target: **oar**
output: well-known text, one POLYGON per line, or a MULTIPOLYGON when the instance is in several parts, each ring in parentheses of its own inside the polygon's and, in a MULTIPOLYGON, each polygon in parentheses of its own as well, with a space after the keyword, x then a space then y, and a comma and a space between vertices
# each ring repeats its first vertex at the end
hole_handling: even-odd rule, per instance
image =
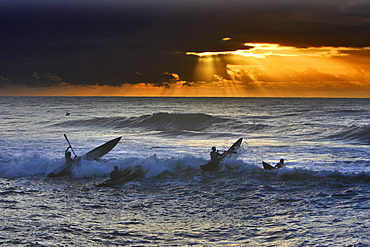
POLYGON ((64 136, 66 140, 71 148, 72 152, 73 152, 74 156, 77 156, 74 151, 68 139, 66 134, 64 134, 64 136))

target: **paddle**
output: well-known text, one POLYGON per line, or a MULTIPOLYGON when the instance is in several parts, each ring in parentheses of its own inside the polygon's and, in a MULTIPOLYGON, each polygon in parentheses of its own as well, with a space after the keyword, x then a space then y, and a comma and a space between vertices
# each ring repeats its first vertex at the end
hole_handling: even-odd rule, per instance
POLYGON ((74 151, 68 139, 66 134, 64 134, 64 136, 70 147, 75 157, 76 156, 77 156, 74 151))

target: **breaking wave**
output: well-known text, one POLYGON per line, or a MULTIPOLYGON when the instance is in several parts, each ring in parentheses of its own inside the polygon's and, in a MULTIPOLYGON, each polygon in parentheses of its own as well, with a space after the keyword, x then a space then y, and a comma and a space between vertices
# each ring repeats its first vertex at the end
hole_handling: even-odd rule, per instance
MULTIPOLYGON (((74 167, 72 173, 73 178, 81 179, 106 178, 113 169, 114 165, 123 170, 137 166, 142 166, 144 176, 140 180, 161 181, 175 181, 181 179, 191 180, 193 179, 198 180, 221 177, 234 178, 240 180, 254 181, 262 184, 266 181, 306 182, 325 183, 332 181, 337 181, 341 183, 349 183, 370 182, 370 173, 367 172, 347 173, 336 171, 315 171, 304 168, 292 168, 288 167, 278 170, 264 170, 261 165, 252 164, 236 159, 228 159, 224 161, 224 167, 221 172, 209 173, 203 173, 199 166, 209 162, 206 159, 189 155, 173 158, 158 158, 156 155, 145 158, 102 159, 98 161, 83 161, 74 167)), ((0 159, 0 177, 5 178, 12 178, 32 176, 46 176, 46 175, 64 164, 64 158, 52 159, 36 154, 30 157, 9 157, 0 159)))

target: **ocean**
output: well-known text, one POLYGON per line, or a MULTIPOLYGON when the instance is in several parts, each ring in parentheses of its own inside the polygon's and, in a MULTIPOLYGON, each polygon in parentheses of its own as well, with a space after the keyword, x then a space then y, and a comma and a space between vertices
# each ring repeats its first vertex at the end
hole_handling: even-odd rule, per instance
POLYGON ((280 98, 181 98, 107 97, 0 97, 0 245, 5 246, 358 246, 370 246, 370 99, 280 98), (73 168, 71 177, 50 178, 46 175, 64 164, 64 151, 69 146, 63 134, 66 134, 76 154, 80 156, 111 139, 122 136, 116 147, 98 161, 84 161, 73 168), (221 171, 204 173, 199 167, 209 161, 212 145, 221 151, 227 150, 240 137, 245 138, 236 158, 224 159, 221 171), (144 176, 135 180, 110 188, 99 188, 94 186, 107 179, 116 164, 121 170, 140 165, 144 176), (275 165, 283 157, 287 166, 278 170, 263 170, 262 161, 275 165))

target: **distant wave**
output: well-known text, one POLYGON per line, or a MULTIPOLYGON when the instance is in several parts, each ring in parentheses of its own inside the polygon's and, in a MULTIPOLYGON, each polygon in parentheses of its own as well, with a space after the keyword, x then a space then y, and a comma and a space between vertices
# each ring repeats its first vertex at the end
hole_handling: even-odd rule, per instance
POLYGON ((230 120, 211 116, 206 114, 182 114, 160 113, 155 113, 151 115, 144 115, 137 117, 133 117, 129 118, 125 117, 103 118, 96 118, 84 120, 74 120, 65 122, 57 125, 79 127, 94 126, 98 127, 115 128, 144 128, 152 130, 186 130, 199 131, 209 127, 213 124, 218 123, 224 122, 230 120))
POLYGON ((345 115, 353 113, 366 113, 367 111, 360 109, 361 110, 355 109, 341 109, 339 110, 330 110, 325 112, 328 114, 334 114, 341 115, 345 115))
POLYGON ((58 124, 54 124, 53 126, 62 127, 77 127, 75 128, 82 127, 97 127, 110 128, 114 128, 123 121, 127 118, 121 117, 116 117, 106 118, 100 117, 102 118, 97 118, 78 120, 72 120, 63 122, 58 124))
POLYGON ((75 120, 67 121, 54 126, 73 127, 86 127, 107 128, 111 129, 136 128, 152 131, 159 131, 167 133, 172 133, 180 134, 185 131, 198 132, 206 131, 235 132, 239 131, 244 132, 261 131, 269 126, 262 124, 247 123, 227 118, 218 117, 200 113, 190 113, 184 114, 159 112, 149 115, 144 115, 137 117, 129 117, 97 118, 82 120, 75 120))
POLYGON ((219 123, 227 122, 230 120, 211 116, 206 114, 182 114, 160 113, 156 113, 151 115, 145 115, 140 117, 128 119, 122 126, 137 127, 146 128, 156 130, 183 130, 200 131, 210 127, 214 124, 219 123))
POLYGON ((370 145, 370 123, 369 125, 363 126, 353 126, 347 127, 339 132, 335 134, 329 136, 329 138, 358 142, 358 143, 370 145))

